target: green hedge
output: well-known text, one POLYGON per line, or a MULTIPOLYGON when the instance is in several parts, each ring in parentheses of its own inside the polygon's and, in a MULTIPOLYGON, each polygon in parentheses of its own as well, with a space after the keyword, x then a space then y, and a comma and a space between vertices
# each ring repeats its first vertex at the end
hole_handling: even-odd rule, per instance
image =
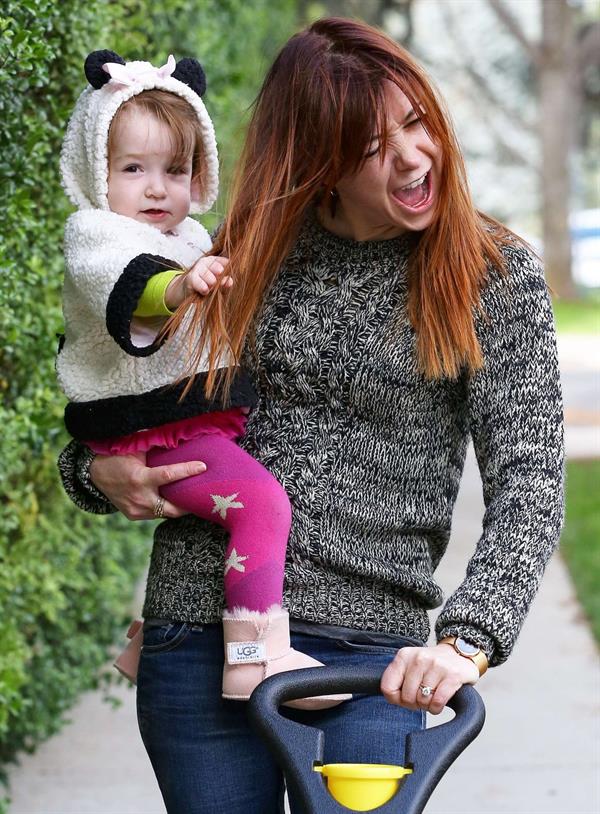
POLYGON ((162 65, 168 54, 197 56, 204 64, 209 82, 205 101, 214 119, 227 177, 237 150, 243 115, 252 100, 274 48, 288 36, 295 24, 293 0, 256 0, 251 5, 241 0, 163 0, 158 11, 152 0, 114 4, 97 0, 4 0, 0 14, 0 183, 4 196, 0 250, 0 426, 0 616, 2 624, 0 655, 0 765, 8 763, 20 749, 30 749, 60 727, 62 714, 82 690, 95 685, 98 672, 116 635, 122 631, 133 587, 147 559, 151 527, 130 524, 120 518, 86 516, 71 505, 61 490, 55 465, 56 455, 67 439, 62 426, 63 399, 53 377, 56 333, 61 331, 60 295, 62 264, 60 247, 64 220, 70 210, 59 183, 58 158, 64 128, 74 102, 84 83, 82 63, 89 50, 109 47, 128 59, 143 58, 162 65))

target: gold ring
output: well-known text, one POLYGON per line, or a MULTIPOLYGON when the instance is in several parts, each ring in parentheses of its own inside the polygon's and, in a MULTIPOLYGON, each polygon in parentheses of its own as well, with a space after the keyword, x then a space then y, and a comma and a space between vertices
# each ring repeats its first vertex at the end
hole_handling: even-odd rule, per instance
POLYGON ((159 496, 154 505, 153 513, 156 518, 164 518, 164 506, 165 502, 164 498, 159 496))

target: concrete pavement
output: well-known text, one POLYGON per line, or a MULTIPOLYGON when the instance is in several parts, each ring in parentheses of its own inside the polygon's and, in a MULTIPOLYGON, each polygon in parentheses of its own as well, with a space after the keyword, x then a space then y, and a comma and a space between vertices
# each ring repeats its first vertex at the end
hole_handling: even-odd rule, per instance
MULTIPOLYGON (((560 555, 553 556, 515 651, 506 665, 488 672, 478 686, 488 709, 486 727, 441 782, 427 807, 427 814, 597 814, 600 810, 600 662, 597 648, 587 626, 560 555)), ((73 722, 10 772, 13 800, 9 814, 166 814, 137 731, 133 691, 124 687, 115 692, 124 702, 117 711, 101 701, 100 693, 88 693, 70 713, 73 722)), ((573 457, 600 457, 600 400, 596 398, 599 379, 600 353, 595 353, 600 339, 569 341, 560 345, 566 406, 585 409, 585 423, 572 422, 567 429, 567 453, 573 457), (587 374, 585 386, 579 377, 577 393, 569 385, 569 375, 587 374)), ((446 593, 459 583, 480 532, 483 509, 479 477, 473 455, 470 451, 454 516, 452 538, 447 555, 437 574, 446 593)))

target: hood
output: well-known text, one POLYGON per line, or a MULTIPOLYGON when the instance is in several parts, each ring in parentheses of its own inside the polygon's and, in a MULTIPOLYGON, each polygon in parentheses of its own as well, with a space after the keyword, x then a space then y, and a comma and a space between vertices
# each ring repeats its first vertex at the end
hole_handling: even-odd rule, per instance
POLYGON ((191 212, 200 214, 210 209, 218 195, 218 155, 213 124, 201 98, 206 86, 203 69, 195 59, 183 59, 176 63, 172 55, 164 66, 157 68, 144 61, 126 62, 114 52, 105 50, 93 52, 86 58, 85 72, 90 84, 79 97, 68 125, 62 148, 60 166, 63 186, 70 200, 79 208, 109 210, 107 198, 108 186, 108 133, 111 122, 120 106, 129 99, 145 90, 160 89, 174 93, 186 99, 195 111, 200 122, 205 151, 208 177, 203 185, 205 190, 203 199, 192 201, 191 212))

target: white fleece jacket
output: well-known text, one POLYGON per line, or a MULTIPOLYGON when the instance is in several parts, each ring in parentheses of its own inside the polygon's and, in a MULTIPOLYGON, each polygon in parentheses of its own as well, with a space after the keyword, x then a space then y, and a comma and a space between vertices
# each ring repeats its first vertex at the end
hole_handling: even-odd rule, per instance
MULTIPOLYGON (((184 372, 186 353, 184 342, 176 337, 160 346, 141 346, 136 344, 136 321, 141 328, 141 321, 132 317, 140 295, 151 274, 139 273, 135 263, 131 280, 124 287, 124 296, 119 297, 114 285, 128 277, 128 264, 141 255, 158 256, 172 261, 163 268, 190 267, 212 244, 205 228, 189 217, 178 227, 178 235, 164 235, 156 228, 110 211, 82 210, 71 215, 67 222, 64 245, 66 266, 63 295, 63 309, 65 324, 65 340, 57 361, 57 373, 62 388, 71 401, 87 401, 125 395, 141 394, 174 381, 184 372), (132 346, 141 348, 142 355, 133 355, 121 347, 107 329, 107 311, 108 307, 120 313, 120 320, 124 327, 128 326, 132 346)), ((151 339, 157 334, 158 324, 151 339)), ((201 364, 199 371, 207 369, 201 364)))

